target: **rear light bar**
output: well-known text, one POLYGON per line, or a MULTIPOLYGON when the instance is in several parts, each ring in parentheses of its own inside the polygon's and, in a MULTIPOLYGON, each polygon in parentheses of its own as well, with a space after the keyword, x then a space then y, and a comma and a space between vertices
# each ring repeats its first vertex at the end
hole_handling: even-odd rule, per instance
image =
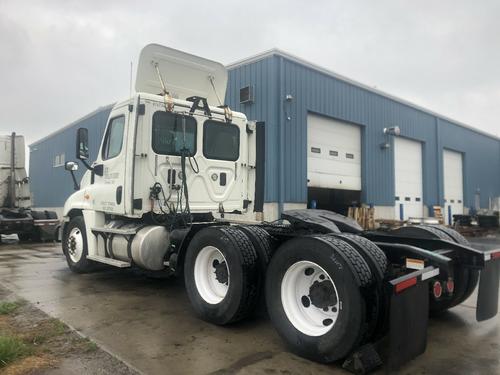
POLYGON ((411 287, 417 285, 419 281, 424 281, 433 277, 439 275, 439 269, 432 266, 429 266, 421 270, 415 271, 407 275, 389 281, 393 289, 394 293, 398 294, 411 287))

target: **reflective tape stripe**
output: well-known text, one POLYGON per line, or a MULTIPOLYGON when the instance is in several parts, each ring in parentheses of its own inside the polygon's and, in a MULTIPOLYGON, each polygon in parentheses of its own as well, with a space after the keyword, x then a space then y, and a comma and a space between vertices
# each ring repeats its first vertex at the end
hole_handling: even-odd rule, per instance
POLYGON ((423 273, 421 278, 422 280, 422 281, 436 276, 439 275, 440 271, 439 268, 436 268, 432 270, 427 272, 423 273))

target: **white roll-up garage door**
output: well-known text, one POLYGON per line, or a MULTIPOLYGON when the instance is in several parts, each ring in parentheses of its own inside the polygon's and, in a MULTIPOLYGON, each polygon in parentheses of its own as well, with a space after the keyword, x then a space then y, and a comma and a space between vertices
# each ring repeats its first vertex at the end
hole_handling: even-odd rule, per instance
POLYGON ((307 119, 308 131, 308 186, 310 187, 351 190, 361 190, 361 134, 360 127, 317 115, 309 114, 307 119))
POLYGON ((422 173, 422 146, 420 142, 398 137, 394 137, 394 144, 395 180, 395 218, 401 220, 406 220, 410 218, 421 218, 423 215, 423 202, 422 198, 423 194, 422 173))
POLYGON ((455 214, 463 214, 463 166, 462 155, 461 153, 449 150, 443 150, 443 165, 444 199, 444 210, 445 222, 451 225, 453 220, 452 215, 455 214))

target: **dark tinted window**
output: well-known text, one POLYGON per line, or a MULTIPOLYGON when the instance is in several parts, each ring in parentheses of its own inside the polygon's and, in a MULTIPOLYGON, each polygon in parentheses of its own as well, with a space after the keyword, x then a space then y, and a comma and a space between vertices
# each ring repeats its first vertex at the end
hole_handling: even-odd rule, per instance
POLYGON ((239 129, 236 125, 208 120, 204 123, 203 146, 203 153, 206 158, 219 160, 236 161, 239 157, 240 134, 239 129))
POLYGON ((189 156, 193 156, 196 152, 196 120, 190 116, 184 116, 168 112, 159 111, 154 113, 153 117, 152 136, 152 148, 156 154, 180 155, 183 148, 187 148, 189 156), (184 122, 185 132, 183 129, 183 118, 184 122))
POLYGON ((125 116, 121 116, 111 120, 107 129, 103 150, 102 156, 103 160, 110 159, 120 154, 122 147, 123 141, 123 137, 125 121, 125 116))

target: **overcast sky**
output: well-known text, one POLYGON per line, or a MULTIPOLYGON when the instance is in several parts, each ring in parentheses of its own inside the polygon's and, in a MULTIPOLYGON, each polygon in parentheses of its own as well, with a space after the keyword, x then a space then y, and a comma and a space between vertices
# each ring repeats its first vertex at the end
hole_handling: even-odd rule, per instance
POLYGON ((227 64, 271 48, 277 47, 343 75, 408 100, 496 135, 500 134, 500 0, 458 1, 388 1, 322 0, 300 1, 200 1, 197 5, 194 1, 56 0, 35 1, 0 0, 0 132, 15 131, 26 136, 28 144, 40 138, 101 106, 126 97, 129 91, 130 60, 136 63, 141 47, 153 42, 179 49, 227 64))

